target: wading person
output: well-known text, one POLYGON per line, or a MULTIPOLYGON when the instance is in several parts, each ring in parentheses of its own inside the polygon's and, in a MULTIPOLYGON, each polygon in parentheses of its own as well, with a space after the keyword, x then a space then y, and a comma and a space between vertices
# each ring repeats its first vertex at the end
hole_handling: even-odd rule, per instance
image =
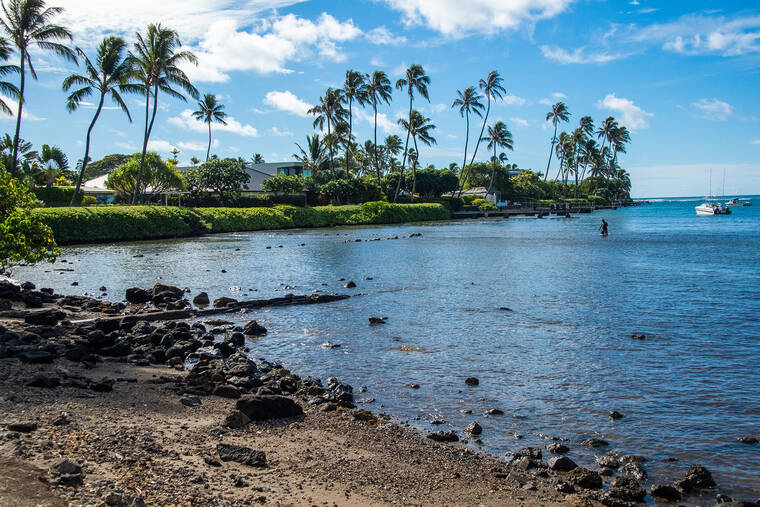
POLYGON ((605 237, 608 236, 608 224, 605 220, 603 217, 599 228, 601 236, 605 237))

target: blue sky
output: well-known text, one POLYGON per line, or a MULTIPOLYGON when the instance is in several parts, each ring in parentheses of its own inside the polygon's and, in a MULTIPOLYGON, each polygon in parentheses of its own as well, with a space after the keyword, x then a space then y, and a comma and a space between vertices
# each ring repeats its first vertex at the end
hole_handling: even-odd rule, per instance
MULTIPOLYGON (((632 174, 633 196, 704 195, 710 167, 719 183, 726 170, 726 194, 760 194, 760 7, 756 1, 570 0, 344 0, 320 1, 264 0, 134 0, 129 2, 78 0, 51 1, 67 10, 59 21, 72 29, 77 44, 89 52, 105 34, 120 34, 132 41, 134 32, 150 22, 161 22, 179 31, 184 44, 201 58, 199 67, 186 69, 200 92, 218 94, 231 118, 228 128, 215 128, 214 154, 248 158, 257 151, 268 161, 288 160, 312 128, 305 111, 330 86, 341 86, 346 69, 368 72, 382 68, 394 82, 407 65, 421 63, 431 77, 430 103, 417 102, 417 107, 434 120, 438 146, 421 149, 421 163, 447 166, 451 161, 461 164, 465 133, 464 121, 450 106, 458 91, 475 84, 491 70, 500 71, 509 94, 504 102, 494 105, 490 122, 504 120, 514 135, 515 149, 509 159, 523 168, 545 169, 551 133, 544 120, 549 104, 563 99, 572 114, 567 130, 573 129, 582 115, 592 115, 597 123, 612 114, 632 131, 632 143, 620 162, 632 174)), ((83 141, 93 110, 85 107, 73 114, 67 113, 60 81, 75 68, 47 55, 35 54, 40 79, 28 85, 22 136, 38 146, 43 143, 60 145, 74 162, 83 156, 83 141)), ((166 156, 173 145, 181 150, 180 160, 206 156, 206 127, 189 118, 195 102, 183 103, 163 96, 151 147, 166 156)), ((139 97, 128 99, 136 123, 130 124, 119 110, 107 109, 94 132, 92 154, 94 160, 108 153, 139 151, 142 132, 139 97)), ((392 105, 382 108, 379 136, 397 132, 396 122, 407 106, 404 94, 396 91, 392 105)), ((356 132, 361 142, 372 136, 371 109, 357 113, 356 132)), ((0 120, 4 132, 13 131, 11 118, 0 120)))

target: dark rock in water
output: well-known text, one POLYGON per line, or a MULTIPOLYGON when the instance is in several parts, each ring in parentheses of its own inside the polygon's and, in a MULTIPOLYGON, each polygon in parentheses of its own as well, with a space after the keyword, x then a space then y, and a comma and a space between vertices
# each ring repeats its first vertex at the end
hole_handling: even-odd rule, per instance
POLYGON ((30 291, 36 289, 36 285, 33 283, 29 281, 25 281, 20 286, 22 290, 26 291, 30 291))
POLYGON ((709 470, 701 465, 692 465, 687 472, 686 480, 695 488, 702 489, 713 489, 716 485, 709 470))
POLYGON ((577 486, 588 489, 601 489, 603 485, 602 477, 597 473, 582 467, 578 467, 570 471, 565 477, 568 481, 577 486))
POLYGON ((411 389, 420 389, 420 385, 415 383, 408 383, 403 385, 403 387, 411 389))
POLYGON ((32 364, 43 364, 52 363, 55 357, 51 352, 43 350, 34 350, 32 351, 28 351, 17 354, 17 356, 23 363, 32 364))
POLYGON ((646 339, 646 335, 642 334, 632 334, 631 337, 633 339, 640 340, 644 340, 646 339))
POLYGON ((481 425, 480 425, 476 422, 471 422, 464 430, 464 432, 469 434, 472 435, 478 435, 482 434, 483 429, 481 425))
POLYGON ((130 288, 126 290, 125 300, 129 303, 136 304, 143 304, 151 301, 152 297, 150 291, 140 288, 130 288))
POLYGON ((578 467, 576 463, 569 458, 565 456, 557 456, 552 458, 548 462, 548 466, 551 470, 558 471, 569 471, 574 469, 578 467))
POLYGON ((525 447, 516 452, 513 456, 512 461, 518 458, 525 457, 538 460, 542 460, 542 452, 540 448, 534 447, 525 447))
POLYGON ((227 341, 231 344, 237 347, 241 347, 246 344, 245 343, 245 337, 244 333, 240 332, 235 332, 225 341, 227 341))
POLYGON ((629 462, 624 465, 620 470, 621 473, 627 476, 634 478, 639 481, 647 480, 648 476, 646 471, 639 463, 629 462))
POLYGON ((184 290, 177 287, 160 283, 156 283, 152 289, 152 297, 162 293, 168 292, 173 294, 175 298, 180 298, 184 295, 184 290))
POLYGON ((54 309, 44 309, 46 310, 31 311, 24 317, 24 321, 28 324, 35 325, 53 326, 66 317, 66 314, 62 311, 54 309))
POLYGON ((193 303, 198 306, 207 306, 210 304, 210 300, 208 294, 205 292, 201 292, 192 299, 193 303))
POLYGON ((35 422, 20 422, 18 423, 10 423, 5 426, 10 431, 22 433, 30 433, 37 430, 38 426, 35 422))
POLYGON ((605 455, 601 456, 597 456, 595 459, 596 464, 603 468, 617 469, 620 465, 619 461, 614 456, 610 455, 605 455))
POLYGON ((303 408, 291 399, 286 397, 274 395, 260 395, 262 396, 245 397, 238 400, 236 404, 236 408, 245 414, 253 421, 261 421, 273 419, 296 417, 303 414, 303 408))
POLYGON ((608 442, 602 439, 598 438, 591 438, 581 442, 581 446, 586 447, 596 448, 610 445, 608 442))
POLYGON ((465 384, 471 386, 478 386, 479 384, 479 379, 475 377, 467 377, 465 380, 465 384))
POLYGON ((511 308, 507 307, 499 307, 500 312, 501 311, 505 311, 512 312, 513 310, 511 308))
POLYGON ((605 467, 601 467, 599 471, 599 474, 604 477, 610 477, 614 476, 616 472, 614 469, 605 467))
POLYGON ((609 491, 609 496, 624 501, 643 502, 647 492, 639 485, 638 481, 630 477, 622 476, 616 478, 612 481, 610 490, 609 491))
POLYGON ((570 451, 569 447, 563 444, 559 443, 554 443, 546 446, 546 449, 553 454, 564 454, 570 451))
POLYGON ((369 324, 370 326, 381 325, 386 323, 387 317, 369 317, 368 320, 369 320, 369 324))
POLYGON ((265 453, 261 451, 256 451, 246 447, 242 446, 221 443, 217 445, 217 452, 222 461, 232 461, 254 467, 266 467, 267 465, 265 453))
POLYGON ((652 497, 656 499, 661 499, 672 502, 676 502, 682 498, 682 495, 678 488, 670 485, 651 485, 649 492, 652 497))
POLYGON ((225 426, 226 426, 232 429, 241 429, 245 427, 251 423, 250 419, 247 415, 242 412, 238 410, 235 410, 227 416, 225 420, 225 426))
POLYGON ((58 378, 41 375, 37 375, 32 378, 32 380, 26 385, 31 387, 46 388, 54 388, 59 386, 62 384, 58 378))
POLYGON ((241 390, 234 386, 230 385, 219 385, 214 388, 212 393, 213 395, 225 398, 234 399, 240 398, 241 394, 241 390))
POLYGON ((487 410, 483 413, 486 415, 502 415, 504 414, 503 410, 496 408, 492 408, 487 410))
POLYGON ((748 436, 738 437, 737 441, 744 444, 753 445, 758 443, 758 439, 754 437, 748 436))
POLYGON ((377 423, 377 417, 368 410, 364 409, 360 409, 352 412, 352 414, 355 420, 372 423, 377 423))
POLYGON ((190 407, 194 407, 201 406, 202 403, 200 399, 196 396, 185 396, 180 399, 180 403, 181 403, 186 406, 190 407))
POLYGON ((624 416, 624 415, 617 411, 613 411, 615 410, 611 411, 608 414, 611 419, 616 420, 622 419, 624 416))
POLYGON ((267 334, 267 329, 259 324, 255 320, 250 322, 245 326, 243 330, 243 334, 247 336, 262 336, 267 334))
POLYGON ((441 431, 434 433, 427 434, 427 438, 437 442, 455 442, 459 441, 459 437, 453 429, 448 431, 441 431))
POLYGON ((225 308, 235 303, 237 303, 237 300, 233 298, 225 297, 220 297, 222 298, 215 299, 213 303, 213 307, 216 308, 225 308))
POLYGON ((354 288, 356 287, 356 283, 351 280, 350 280, 344 284, 344 287, 347 288, 354 288))

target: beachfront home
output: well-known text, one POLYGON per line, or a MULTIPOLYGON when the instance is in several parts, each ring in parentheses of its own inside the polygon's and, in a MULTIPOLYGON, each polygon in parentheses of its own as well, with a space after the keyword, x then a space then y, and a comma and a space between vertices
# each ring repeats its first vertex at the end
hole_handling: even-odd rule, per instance
POLYGON ((84 182, 83 183, 81 189, 84 195, 93 196, 97 199, 97 204, 111 204, 115 202, 115 192, 105 187, 105 182, 109 174, 105 174, 84 182))
POLYGON ((262 182, 266 179, 277 175, 296 176, 296 175, 307 176, 311 176, 311 171, 303 169, 303 164, 299 162, 288 161, 284 162, 253 164, 248 163, 246 171, 249 173, 249 181, 247 185, 247 190, 252 191, 263 191, 262 182))

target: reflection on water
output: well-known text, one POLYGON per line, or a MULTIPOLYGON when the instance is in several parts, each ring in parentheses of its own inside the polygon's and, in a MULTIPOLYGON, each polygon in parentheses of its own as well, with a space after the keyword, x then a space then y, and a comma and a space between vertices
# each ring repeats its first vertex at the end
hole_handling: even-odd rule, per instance
MULTIPOLYGON (((335 375, 357 387, 366 386, 368 392, 357 396, 377 399, 368 407, 429 430, 432 419, 444 418, 447 427, 460 430, 475 419, 483 426, 484 449, 499 455, 529 445, 546 445, 537 433, 569 439, 570 445, 596 435, 610 441, 614 449, 647 456, 650 476, 661 481, 681 477, 692 462, 714 469, 717 481, 727 493, 751 500, 760 496, 760 448, 737 443, 736 437, 760 434, 760 377, 757 372, 760 304, 760 206, 738 209, 731 216, 696 218, 692 203, 662 203, 605 213, 612 236, 600 239, 597 232, 598 213, 573 219, 495 220, 371 228, 230 234, 195 239, 64 248, 67 263, 53 266, 75 271, 53 271, 50 265, 18 269, 15 276, 67 293, 97 292, 105 284, 109 298, 119 300, 128 286, 148 287, 159 281, 208 292, 213 297, 259 298, 318 290, 362 295, 327 305, 273 308, 235 317, 242 322, 254 317, 271 330, 267 336, 249 343, 254 355, 280 360, 296 372, 323 377, 335 375), (402 239, 370 242, 347 241, 396 235, 402 239), (386 325, 368 326, 370 316, 388 317, 386 325), (505 415, 483 416, 488 408, 503 408, 505 415), (464 378, 478 376, 479 387, 466 386, 464 378), (626 416, 615 422, 607 416, 612 409, 626 416), (342 279, 356 281, 357 289, 344 289, 342 279), (631 336, 645 333, 646 340, 633 340, 631 336), (323 343, 341 344, 339 348, 324 348, 323 343), (421 385, 414 390, 403 386, 414 383, 421 385), (421 231, 422 238, 407 237, 421 231)), ((570 456, 580 464, 593 466, 593 452, 572 446, 570 456)))

